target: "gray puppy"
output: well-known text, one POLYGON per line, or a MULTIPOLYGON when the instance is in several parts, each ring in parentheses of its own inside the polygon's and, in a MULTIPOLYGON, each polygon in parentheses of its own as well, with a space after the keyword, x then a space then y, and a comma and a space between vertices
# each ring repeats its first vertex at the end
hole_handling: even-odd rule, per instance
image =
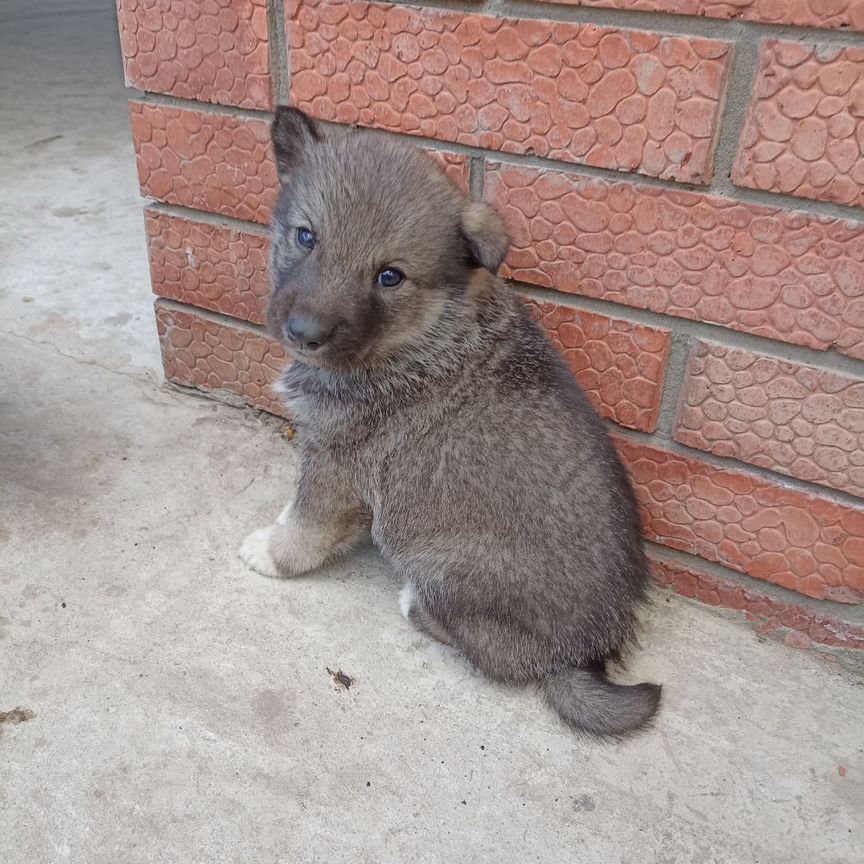
POLYGON ((281 385, 299 433, 303 464, 296 498, 271 526, 249 535, 240 554, 253 569, 270 576, 297 576, 349 551, 369 534, 405 582, 399 599, 402 612, 420 630, 460 651, 487 676, 502 682, 537 683, 560 716, 577 731, 620 737, 650 721, 658 706, 661 688, 655 685, 621 686, 608 682, 604 668, 632 640, 649 579, 632 489, 607 434, 569 370, 518 299, 496 276, 509 244, 501 218, 487 204, 469 201, 426 155, 411 147, 358 130, 326 137, 316 123, 296 109, 279 108, 271 131, 282 190, 273 219, 272 290, 268 316, 270 329, 292 356, 281 385))

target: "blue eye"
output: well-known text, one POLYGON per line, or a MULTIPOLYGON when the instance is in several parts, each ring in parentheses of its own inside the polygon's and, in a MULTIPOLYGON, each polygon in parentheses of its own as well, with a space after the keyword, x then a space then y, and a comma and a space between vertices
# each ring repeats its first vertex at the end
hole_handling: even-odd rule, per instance
POLYGON ((311 250, 315 244, 315 235, 310 229, 303 227, 297 229, 297 241, 300 246, 311 250))
POLYGON ((385 268, 377 275, 377 284, 382 287, 391 288, 398 286, 405 278, 404 274, 400 271, 393 268, 385 268))

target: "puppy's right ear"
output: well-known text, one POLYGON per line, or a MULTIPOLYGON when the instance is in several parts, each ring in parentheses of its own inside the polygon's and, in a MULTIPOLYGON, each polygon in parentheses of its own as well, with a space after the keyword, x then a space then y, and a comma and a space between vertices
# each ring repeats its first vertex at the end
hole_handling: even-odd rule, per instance
POLYGON ((271 128, 271 135, 280 183, 285 184, 309 151, 313 147, 323 138, 317 123, 300 110, 286 106, 278 106, 271 128))

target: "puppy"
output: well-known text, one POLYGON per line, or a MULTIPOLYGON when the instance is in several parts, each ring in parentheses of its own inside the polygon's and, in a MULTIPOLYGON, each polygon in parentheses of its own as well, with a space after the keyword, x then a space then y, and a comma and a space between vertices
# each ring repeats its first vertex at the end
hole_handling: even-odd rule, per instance
POLYGON ((574 729, 600 736, 623 736, 646 724, 658 709, 659 685, 622 686, 608 682, 605 667, 632 640, 649 579, 632 488, 603 426, 569 370, 515 295, 495 276, 509 245, 502 219, 487 204, 469 201, 426 155, 409 146, 358 130, 327 136, 315 122, 296 109, 280 108, 271 131, 282 189, 272 224, 272 290, 267 323, 293 359, 280 382, 301 442, 302 468, 296 497, 271 526, 248 536, 240 554, 254 570, 269 576, 298 577, 347 552, 371 533, 373 540, 405 582, 399 600, 402 612, 419 630, 456 649, 493 680, 539 685, 554 710, 574 729))

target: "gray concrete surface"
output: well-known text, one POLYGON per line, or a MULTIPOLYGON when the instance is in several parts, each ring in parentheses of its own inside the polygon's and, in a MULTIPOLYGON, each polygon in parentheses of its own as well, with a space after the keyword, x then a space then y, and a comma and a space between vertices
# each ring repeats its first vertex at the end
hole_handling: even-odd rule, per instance
POLYGON ((162 864, 166 862, 399 862, 537 862, 777 864, 862 861, 864 809, 864 687, 847 670, 758 637, 747 626, 674 598, 659 597, 628 677, 665 683, 665 707, 655 730, 621 746, 576 740, 530 692, 491 686, 445 650, 418 636, 398 614, 395 578, 370 549, 312 577, 282 583, 248 573, 235 555, 241 537, 274 515, 290 492, 295 460, 275 421, 160 387, 141 229, 110 2, 79 3, 80 15, 48 16, 49 5, 7 1, 0 9, 0 536, 0 713, 19 706, 34 713, 30 720, 0 723, 0 863, 162 864), (349 691, 337 689, 326 667, 355 679, 349 691))
POLYGON ((153 338, 152 298, 146 289, 148 273, 143 222, 129 123, 113 0, 0 0, 0 304, 0 332, 52 346, 59 352, 117 369, 159 368, 158 346, 153 338))

